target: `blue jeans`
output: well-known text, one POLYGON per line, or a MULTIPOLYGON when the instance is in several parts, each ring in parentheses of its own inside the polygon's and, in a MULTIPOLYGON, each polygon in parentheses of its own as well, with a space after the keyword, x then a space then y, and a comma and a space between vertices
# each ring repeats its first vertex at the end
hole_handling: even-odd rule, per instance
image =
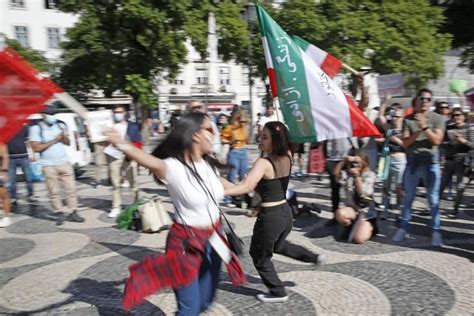
POLYGON ((413 157, 407 157, 407 164, 404 181, 404 189, 405 195, 403 199, 403 206, 402 221, 399 227, 406 230, 408 228, 411 217, 411 207, 416 194, 416 188, 421 178, 426 187, 428 200, 431 210, 431 217, 432 215, 431 226, 433 231, 439 231, 441 223, 439 208, 439 193, 441 178, 440 166, 437 161, 432 163, 424 164, 416 164, 413 157))
MULTIPOLYGON (((239 180, 242 181, 245 177, 247 173, 249 164, 247 150, 244 148, 237 149, 231 149, 228 154, 227 161, 230 164, 235 166, 229 170, 227 178, 228 181, 235 183, 237 175, 239 173, 239 180)), ((225 203, 230 203, 232 200, 230 196, 225 196, 225 203)))
POLYGON ((28 195, 29 197, 33 195, 33 184, 30 169, 30 165, 28 156, 23 158, 9 158, 9 183, 10 199, 17 199, 16 184, 16 171, 18 166, 20 166, 24 174, 27 185, 28 195))
POLYGON ((191 316, 198 315, 205 310, 211 305, 217 289, 221 265, 221 259, 208 243, 206 247, 206 252, 203 256, 203 260, 200 269, 199 276, 195 278, 191 284, 174 290, 176 296, 178 307, 177 316, 191 316))

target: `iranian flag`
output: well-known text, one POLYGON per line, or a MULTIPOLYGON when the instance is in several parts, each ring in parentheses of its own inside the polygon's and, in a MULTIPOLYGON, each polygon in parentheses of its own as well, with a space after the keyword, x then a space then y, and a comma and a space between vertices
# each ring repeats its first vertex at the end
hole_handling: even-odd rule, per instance
POLYGON ((279 98, 280 108, 285 121, 289 128, 292 141, 300 143, 352 137, 380 136, 378 130, 354 103, 352 99, 344 94, 341 90, 320 67, 318 60, 306 50, 302 48, 266 13, 264 9, 257 5, 258 16, 268 73, 273 96, 279 98))
POLYGON ((342 65, 342 62, 338 59, 330 54, 313 45, 301 38, 297 36, 293 36, 294 42, 314 61, 331 79, 335 77, 339 72, 342 65))

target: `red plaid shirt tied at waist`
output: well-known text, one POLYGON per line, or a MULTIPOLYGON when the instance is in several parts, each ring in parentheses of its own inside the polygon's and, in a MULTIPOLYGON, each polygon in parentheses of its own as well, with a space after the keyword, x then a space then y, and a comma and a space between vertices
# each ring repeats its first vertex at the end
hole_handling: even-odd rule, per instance
MULTIPOLYGON (((188 226, 184 226, 176 223, 172 225, 167 238, 166 253, 158 255, 145 257, 139 262, 133 264, 129 267, 130 275, 126 282, 124 293, 122 300, 123 308, 127 311, 131 309, 136 305, 142 303, 146 297, 159 291, 168 288, 178 288, 189 284, 198 276, 206 246, 207 241, 214 231, 214 229, 199 229, 188 226)), ((247 282, 245 275, 239 262, 236 255, 232 253, 232 259, 226 266, 230 279, 234 285, 239 286, 247 282)), ((221 233, 218 234, 226 240, 221 233)), ((221 231, 220 227, 217 231, 221 231)))

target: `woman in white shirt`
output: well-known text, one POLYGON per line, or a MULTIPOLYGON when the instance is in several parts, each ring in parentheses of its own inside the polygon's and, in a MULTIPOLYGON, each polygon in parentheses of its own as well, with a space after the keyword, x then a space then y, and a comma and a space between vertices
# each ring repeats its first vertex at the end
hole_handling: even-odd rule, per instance
POLYGON ((157 180, 166 184, 175 208, 175 224, 171 227, 166 244, 166 254, 147 258, 129 268, 131 273, 126 285, 122 303, 126 311, 142 302, 145 297, 159 290, 169 287, 173 288, 178 302, 178 315, 197 315, 209 307, 214 297, 219 278, 219 274, 222 258, 226 263, 227 268, 234 284, 239 285, 246 281, 236 257, 223 242, 225 238, 222 233, 219 208, 217 202, 224 197, 224 188, 219 178, 218 168, 223 167, 212 155, 213 130, 209 117, 202 113, 190 113, 179 120, 164 141, 150 154, 145 153, 124 140, 112 128, 105 131, 111 143, 141 165, 149 169, 157 180))

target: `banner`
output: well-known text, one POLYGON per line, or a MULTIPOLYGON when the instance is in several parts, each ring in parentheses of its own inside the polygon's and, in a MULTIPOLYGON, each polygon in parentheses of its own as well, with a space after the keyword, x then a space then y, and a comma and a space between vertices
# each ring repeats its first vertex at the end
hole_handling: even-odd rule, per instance
POLYGON ((0 51, 0 143, 8 143, 23 126, 28 117, 32 114, 41 112, 44 107, 46 102, 56 93, 64 92, 61 88, 51 81, 45 78, 41 78, 36 70, 18 54, 13 49, 7 48, 0 51))

